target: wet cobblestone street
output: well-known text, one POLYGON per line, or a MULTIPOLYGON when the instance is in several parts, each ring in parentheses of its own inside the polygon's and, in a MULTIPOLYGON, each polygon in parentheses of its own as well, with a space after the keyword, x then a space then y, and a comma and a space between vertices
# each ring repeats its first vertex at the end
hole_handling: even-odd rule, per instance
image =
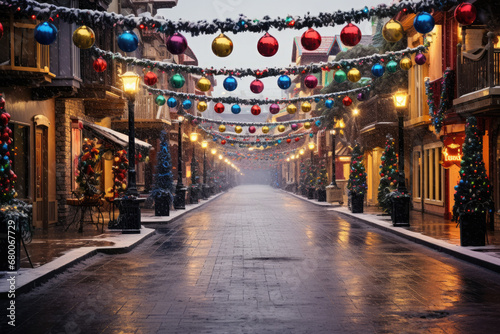
POLYGON ((266 186, 239 186, 203 207, 168 225, 156 225, 157 233, 127 254, 113 255, 99 254, 75 266, 36 289, 16 298, 17 312, 15 333, 479 333, 496 332, 500 326, 500 275, 413 243, 322 207, 318 207, 266 186))

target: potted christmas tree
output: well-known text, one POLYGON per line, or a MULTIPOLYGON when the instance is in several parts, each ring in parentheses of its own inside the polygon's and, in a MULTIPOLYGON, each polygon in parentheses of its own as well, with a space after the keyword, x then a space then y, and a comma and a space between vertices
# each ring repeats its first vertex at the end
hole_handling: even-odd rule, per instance
POLYGON ((320 202, 326 202, 326 194, 327 174, 327 170, 324 161, 322 161, 320 165, 320 170, 319 168, 318 176, 316 179, 316 188, 318 200, 320 202))
POLYGON ((481 135, 478 130, 477 125, 477 121, 475 117, 468 117, 465 129, 465 141, 463 145, 463 153, 460 172, 460 180, 458 184, 455 188, 453 212, 453 220, 458 222, 460 227, 460 240, 462 246, 485 246, 486 222, 487 214, 492 211, 491 186, 487 176, 482 154, 483 149, 481 135))
POLYGON ((379 175, 381 176, 378 189, 378 201, 379 205, 386 214, 391 215, 393 206, 391 193, 397 190, 398 181, 398 162, 395 150, 395 141, 389 133, 386 137, 385 149, 382 155, 379 175))
POLYGON ((313 163, 312 159, 308 159, 307 170, 306 180, 307 194, 307 198, 309 199, 313 199, 315 194, 316 173, 316 167, 313 163))
POLYGON ((173 177, 171 167, 171 158, 168 146, 168 136, 166 132, 162 130, 161 135, 160 151, 157 156, 157 163, 155 180, 151 196, 154 200, 155 204, 155 216, 169 216, 170 206, 173 200, 172 192, 173 188, 173 177))
POLYGON ((197 204, 201 194, 200 195, 199 183, 198 166, 198 162, 194 156, 193 157, 191 163, 191 184, 189 189, 190 193, 189 197, 191 205, 192 204, 197 204))
POLYGON ((347 189, 349 190, 349 194, 351 203, 351 209, 352 213, 363 213, 363 209, 364 195, 367 189, 366 180, 366 176, 367 176, 363 162, 363 154, 359 145, 360 144, 356 144, 352 152, 350 167, 350 172, 349 179, 347 185, 347 189))

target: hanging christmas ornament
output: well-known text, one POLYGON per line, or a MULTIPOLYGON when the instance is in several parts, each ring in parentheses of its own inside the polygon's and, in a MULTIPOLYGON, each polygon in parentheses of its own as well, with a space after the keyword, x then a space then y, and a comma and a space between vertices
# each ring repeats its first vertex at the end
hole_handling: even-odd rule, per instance
POLYGON ((294 131, 298 129, 298 125, 294 123, 292 124, 291 125, 291 129, 294 131))
POLYGON ((298 137, 297 137, 295 138, 295 142, 297 142, 301 139, 298 137))
POLYGON ((192 106, 192 101, 188 99, 186 101, 185 99, 182 103, 182 105, 183 109, 187 110, 191 108, 192 106))
POLYGON ((177 105, 177 100, 173 97, 169 97, 171 98, 168 98, 167 102, 167 106, 170 108, 175 108, 177 105))
POLYGON ((376 77, 380 77, 384 74, 385 70, 385 68, 380 64, 374 64, 371 69, 371 71, 372 75, 376 77))
POLYGON ((360 71, 355 68, 353 68, 348 71, 347 76, 348 80, 355 83, 356 82, 357 82, 361 79, 361 75, 360 71))
POLYGON ((296 114, 297 108, 294 104, 289 104, 291 105, 288 105, 286 109, 289 114, 294 114, 295 112, 296 114))
POLYGON ((358 93, 357 98, 358 101, 364 101, 365 97, 364 93, 363 92, 359 92, 361 93, 358 93))
POLYGON ((105 71, 107 67, 107 63, 102 57, 98 57, 100 58, 95 59, 93 63, 93 67, 96 72, 100 73, 105 71))
POLYGON ((224 34, 222 33, 212 41, 212 50, 215 55, 219 57, 226 57, 230 55, 232 53, 233 49, 233 42, 224 34))
POLYGON ((400 65, 401 69, 406 70, 407 70, 411 69, 412 65, 412 62, 410 58, 406 57, 405 57, 400 60, 400 65))
POLYGON ((393 60, 392 60, 388 62, 386 67, 389 73, 395 73, 397 70, 397 62, 393 60))
POLYGON ((316 50, 321 44, 322 39, 320 34, 315 30, 311 28, 310 28, 306 31, 305 31, 301 37, 301 43, 304 48, 305 49, 311 51, 316 50))
POLYGON ((279 113, 280 109, 279 105, 275 103, 274 103, 269 106, 269 111, 271 114, 275 114, 279 113))
POLYGON ((278 78, 277 83, 279 87, 279 88, 284 90, 289 88, 290 87, 292 82, 291 83, 291 78, 287 75, 282 75, 278 78))
POLYGON ((325 100, 325 107, 328 108, 332 108, 334 105, 334 100, 330 99, 326 99, 328 100, 325 100))
POLYGON ((93 46, 95 41, 95 36, 94 31, 90 28, 86 26, 81 26, 75 30, 72 36, 73 43, 79 48, 82 49, 87 49, 93 46))
POLYGON ((0 40, 3 36, 4 30, 2 23, 0 23, 0 40))
POLYGON ((226 130, 226 126, 222 124, 218 127, 219 132, 225 132, 226 130))
POLYGON ((127 52, 132 52, 136 50, 138 46, 139 42, 139 40, 136 34, 132 31, 125 31, 120 35, 118 36, 117 41, 119 47, 122 51, 127 52))
POLYGON ((250 126, 248 130, 250 134, 251 133, 252 134, 256 132, 256 127, 254 126, 250 126))
POLYGON ((257 79, 256 79, 252 81, 250 85, 250 89, 253 93, 258 94, 262 92, 264 88, 264 86, 263 82, 257 79))
POLYGON ((234 114, 239 114, 241 111, 241 107, 238 105, 236 104, 231 107, 231 112, 234 114))
POLYGON ((164 96, 162 95, 158 95, 155 100, 155 103, 159 106, 161 106, 165 104, 166 102, 166 100, 164 96))
POLYGON ((200 91, 205 92, 210 90, 211 88, 211 84, 210 80, 205 77, 203 77, 199 79, 196 85, 196 86, 200 91))
POLYGON ((337 83, 341 83, 345 81, 347 78, 347 74, 342 70, 337 70, 334 75, 334 79, 337 83))
POLYGON ((224 145, 226 144, 226 140, 221 140, 221 144, 224 145))
POLYGON ((279 46, 278 41, 272 36, 268 33, 266 31, 265 35, 260 38, 257 45, 258 52, 263 56, 265 57, 269 57, 273 56, 277 53, 279 46))
POLYGON ((307 88, 314 89, 317 85, 318 84, 318 80, 316 77, 316 76, 310 74, 306 76, 304 80, 304 84, 307 88))
POLYGON ((344 106, 350 106, 352 103, 352 99, 348 96, 347 96, 343 98, 342 102, 344 106))
POLYGON ((308 101, 302 103, 301 108, 302 112, 307 113, 311 111, 311 105, 308 101))
POLYGON ((242 127, 238 125, 236 126, 235 127, 235 131, 237 134, 241 133, 243 129, 242 128, 242 127))
POLYGON ((279 132, 284 132, 286 128, 285 127, 285 126, 281 124, 281 126, 280 124, 277 128, 279 132))
POLYGON ((360 29, 355 25, 351 23, 348 23, 342 30, 340 36, 342 42, 345 46, 352 47, 356 45, 360 42, 362 35, 360 29))
MULTIPOLYGON (((320 120, 316 120, 315 123, 315 124, 318 128, 321 124, 321 121, 320 120)), ((311 133, 310 135, 312 135, 311 133)))
POLYGON ((291 143, 291 138, 287 138, 286 141, 287 143, 291 143))
POLYGON ((144 83, 149 86, 155 85, 157 83, 158 79, 157 75, 154 72, 150 71, 144 75, 144 83))
POLYGON ((186 38, 181 34, 176 32, 172 35, 169 36, 166 42, 166 46, 168 51, 172 54, 177 55, 182 54, 187 49, 188 45, 186 38))
POLYGON ((414 22, 413 24, 416 31, 422 34, 425 34, 430 32, 434 29, 435 23, 433 16, 426 12, 421 12, 415 17, 414 22))
POLYGON ((204 112, 207 108, 208 106, 206 102, 205 101, 202 101, 198 102, 197 106, 197 110, 201 112, 204 112))
POLYGON ((214 109, 216 113, 223 113, 225 109, 224 105, 223 104, 219 102, 214 105, 214 109))
POLYGON ((404 30, 402 26, 399 22, 392 19, 391 18, 384 26, 382 30, 382 34, 385 40, 391 43, 395 43, 402 39, 402 38, 404 34, 404 30))
POLYGON ((310 129, 311 127, 311 123, 309 122, 305 122, 304 125, 304 129, 310 129))
POLYGON ((258 116, 261 112, 261 110, 260 106, 256 105, 253 105, 251 108, 251 113, 256 116, 257 114, 258 116))
POLYGON ((420 53, 416 55, 415 56, 415 63, 418 65, 424 65, 426 62, 426 58, 424 54, 420 53))
POLYGON ((269 127, 267 126, 263 126, 262 129, 261 129, 264 134, 267 134, 269 131, 269 127))
POLYGON ((185 79, 181 74, 177 73, 170 78, 169 82, 172 87, 178 89, 183 87, 185 83, 185 79))
POLYGON ((455 10, 454 15, 457 22, 462 25, 471 25, 475 20, 477 15, 475 6, 469 3, 464 2, 458 5, 455 10))
MULTIPOLYGON (((43 22, 38 24, 35 28, 34 33, 34 37, 37 42, 43 45, 50 45, 56 40, 58 32, 56 26, 51 23, 47 22, 43 22)), ((2 30, 1 35, 3 35, 3 27, 2 25, 2 30)))
POLYGON ((230 91, 234 91, 237 87, 238 84, 236 79, 232 76, 228 76, 223 82, 223 86, 225 90, 230 91))

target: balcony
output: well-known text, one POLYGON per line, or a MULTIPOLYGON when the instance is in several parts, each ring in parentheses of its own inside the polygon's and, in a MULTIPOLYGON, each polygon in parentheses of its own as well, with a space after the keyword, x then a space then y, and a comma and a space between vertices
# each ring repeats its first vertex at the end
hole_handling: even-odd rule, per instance
POLYGON ((359 115, 357 116, 356 123, 359 129, 360 143, 366 148, 373 148, 378 146, 383 147, 385 142, 385 136, 389 133, 393 133, 398 124, 397 121, 397 117, 392 99, 392 95, 377 95, 359 105, 359 115))

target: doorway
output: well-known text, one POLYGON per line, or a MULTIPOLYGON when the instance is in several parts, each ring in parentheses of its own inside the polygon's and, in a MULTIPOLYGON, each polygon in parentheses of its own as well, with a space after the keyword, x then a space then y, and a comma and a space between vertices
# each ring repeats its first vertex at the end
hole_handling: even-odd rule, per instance
POLYGON ((44 126, 37 126, 35 130, 35 198, 36 210, 34 219, 35 221, 35 226, 40 227, 40 224, 43 229, 48 229, 49 223, 49 212, 48 189, 48 128, 44 126))

